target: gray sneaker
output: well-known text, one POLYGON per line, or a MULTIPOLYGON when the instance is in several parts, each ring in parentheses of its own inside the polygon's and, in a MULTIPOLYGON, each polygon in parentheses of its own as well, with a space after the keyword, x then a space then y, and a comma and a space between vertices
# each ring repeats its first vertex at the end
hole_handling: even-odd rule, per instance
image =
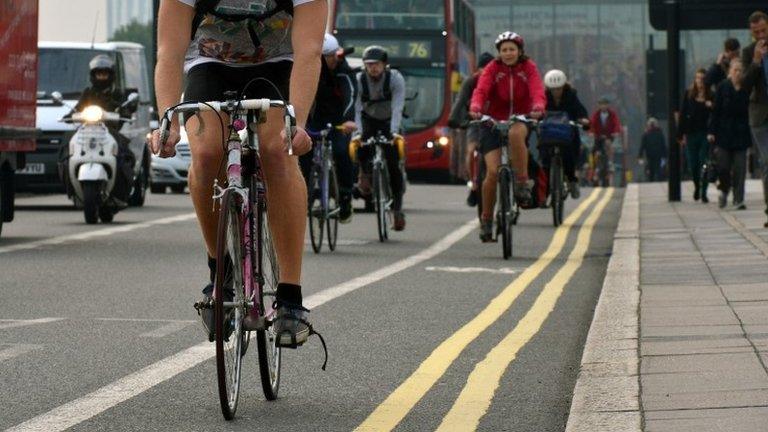
POLYGON ((579 199, 580 195, 580 190, 579 185, 577 181, 571 181, 573 182, 568 182, 567 188, 568 190, 568 194, 574 199, 579 199))
POLYGON ((740 202, 736 203, 736 201, 733 205, 735 210, 746 210, 747 208, 744 202, 740 202))
POLYGON ((480 232, 480 238, 483 243, 493 242, 493 220, 488 220, 486 221, 481 221, 480 232))
POLYGON ((311 326, 307 320, 309 310, 299 305, 291 304, 279 304, 273 326, 273 330, 277 338, 276 345, 281 347, 296 348, 306 342, 311 332, 311 326))

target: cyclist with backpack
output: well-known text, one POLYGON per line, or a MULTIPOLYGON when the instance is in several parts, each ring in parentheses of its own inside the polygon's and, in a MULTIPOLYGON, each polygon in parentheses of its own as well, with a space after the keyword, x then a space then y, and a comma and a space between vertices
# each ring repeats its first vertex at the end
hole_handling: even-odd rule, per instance
MULTIPOLYGON (((590 124, 588 112, 580 100, 575 89, 568 83, 566 74, 560 70, 554 69, 547 72, 544 77, 544 83, 546 88, 547 106, 547 112, 559 112, 567 114, 565 120, 569 120, 580 124, 585 127, 590 124)), ((572 140, 572 145, 565 150, 562 154, 564 173, 568 183, 568 192, 573 199, 578 199, 580 195, 578 180, 576 176, 576 164, 578 160, 581 146, 581 140, 579 134, 573 131, 572 140)), ((543 157, 543 164, 548 171, 549 158, 543 157)))
MULTIPOLYGON (((364 70, 357 74, 358 93, 355 106, 355 119, 358 129, 361 133, 360 139, 364 141, 380 133, 402 144, 402 138, 398 134, 401 128, 405 99, 405 81, 400 71, 388 68, 388 53, 383 47, 374 45, 366 48, 363 53, 364 70)), ((394 216, 393 227, 395 231, 402 231, 405 227, 405 217, 402 210, 404 190, 404 176, 399 163, 404 149, 393 145, 385 147, 385 155, 393 197, 392 208, 394 216)), ((371 195, 370 186, 371 165, 374 149, 370 147, 361 147, 356 151, 361 171, 358 187, 363 198, 371 195)))
MULTIPOLYGON (((314 98, 320 71, 320 62, 327 12, 327 2, 320 0, 163 0, 160 5, 158 24, 158 60, 155 73, 155 87, 159 113, 177 104, 183 94, 186 101, 212 101, 225 99, 225 92, 235 91, 249 98, 288 99, 295 109, 296 127, 291 139, 296 156, 311 150, 311 140, 304 128, 314 98)), ((258 126, 261 159, 269 193, 279 205, 269 205, 268 218, 280 269, 280 279, 275 297, 278 309, 274 327, 278 346, 298 346, 306 341, 310 333, 306 318, 308 311, 302 306, 301 267, 306 225, 307 199, 306 187, 298 166, 297 157, 288 154, 283 137, 284 122, 282 109, 271 109, 266 116, 266 122, 258 126)), ((206 112, 186 119, 192 157, 189 178, 190 193, 205 242, 210 280, 203 290, 204 302, 211 298, 215 273, 218 211, 214 209, 212 198, 214 181, 222 176, 224 153, 222 138, 228 131, 221 130, 219 114, 215 112, 206 112)), ((159 130, 153 132, 152 149, 162 157, 173 156, 179 137, 179 120, 173 117, 169 138, 161 145, 159 130)), ((210 335, 213 331, 213 312, 209 308, 201 315, 210 335)))
MULTIPOLYGON (((524 39, 518 34, 507 30, 498 36, 495 43, 499 56, 485 67, 473 94, 470 106, 470 116, 475 119, 480 119, 484 113, 499 121, 507 120, 512 115, 525 115, 535 118, 540 118, 545 110, 546 102, 544 87, 536 63, 525 54, 524 39)), ((486 166, 486 172, 482 189, 481 239, 484 243, 492 240, 493 221, 492 217, 496 199, 497 173, 501 158, 500 141, 497 131, 491 128, 482 128, 480 136, 480 144, 486 166)), ((517 123, 510 128, 508 139, 510 150, 511 163, 515 172, 515 198, 525 208, 532 200, 528 174, 528 157, 527 140, 529 133, 528 125, 517 123)))

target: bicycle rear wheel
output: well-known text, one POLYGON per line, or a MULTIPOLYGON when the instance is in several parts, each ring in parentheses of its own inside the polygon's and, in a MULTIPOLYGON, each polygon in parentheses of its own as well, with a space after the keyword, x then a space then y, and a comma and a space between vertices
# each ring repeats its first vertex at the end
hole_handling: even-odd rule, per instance
POLYGON ((556 154, 552 159, 550 170, 550 186, 551 204, 553 219, 553 224, 556 228, 561 225, 563 216, 564 192, 563 175, 561 162, 559 154, 556 154))
POLYGON ((322 201, 322 175, 319 167, 314 166, 310 172, 308 194, 309 194, 308 211, 308 220, 310 236, 312 248, 315 253, 319 253, 322 246, 323 234, 325 223, 325 213, 322 201))
POLYGON ((373 173, 374 204, 375 206, 377 221, 378 234, 380 242, 384 242, 388 237, 387 228, 386 203, 388 199, 385 189, 386 187, 385 181, 384 167, 374 166, 373 173))
POLYGON ((280 273, 270 231, 267 221, 265 208, 262 204, 259 209, 259 231, 256 236, 260 240, 258 246, 258 264, 257 273, 263 281, 258 292, 260 296, 259 306, 261 316, 265 318, 265 330, 257 330, 257 348, 259 360, 259 368, 262 387, 267 400, 275 400, 278 396, 280 382, 281 360, 281 348, 276 345, 276 337, 271 324, 274 318, 275 311, 273 307, 276 297, 276 291, 280 273))
POLYGON ((219 395, 222 412, 225 419, 230 420, 234 418, 238 403, 240 386, 243 348, 246 336, 242 324, 245 314, 243 275, 243 224, 240 197, 226 190, 221 202, 218 230, 216 280, 214 294, 214 309, 216 360, 219 395), (232 300, 225 299, 224 293, 232 293, 232 300), (227 269, 231 269, 231 275, 226 274, 227 269))
POLYGON ((512 181, 510 171, 501 168, 498 179, 499 183, 498 188, 499 194, 498 205, 499 209, 497 219, 497 229, 499 234, 502 238, 503 259, 509 259, 512 254, 512 216, 512 194, 511 185, 512 181))
POLYGON ((336 248, 338 231, 340 203, 339 192, 337 177, 335 167, 331 166, 328 173, 328 213, 326 218, 327 228, 327 236, 329 249, 333 252, 336 248))

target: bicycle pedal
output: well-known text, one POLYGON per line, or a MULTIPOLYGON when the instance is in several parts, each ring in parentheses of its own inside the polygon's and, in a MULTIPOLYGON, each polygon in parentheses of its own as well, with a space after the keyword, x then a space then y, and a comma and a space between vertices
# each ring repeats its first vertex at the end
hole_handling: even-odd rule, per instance
POLYGON ((213 309, 214 305, 213 304, 213 299, 209 299, 211 300, 206 300, 195 302, 193 306, 198 312, 199 314, 202 310, 207 309, 213 309))

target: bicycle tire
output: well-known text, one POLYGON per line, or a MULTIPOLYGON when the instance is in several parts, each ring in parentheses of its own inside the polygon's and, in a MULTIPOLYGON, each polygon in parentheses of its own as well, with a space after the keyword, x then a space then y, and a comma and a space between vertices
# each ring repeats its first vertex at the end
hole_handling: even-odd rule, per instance
POLYGON ((328 172, 328 213, 326 216, 327 229, 326 230, 329 249, 335 251, 337 243, 340 207, 339 206, 340 200, 337 176, 335 168, 332 164, 328 172))
POLYGON ((319 167, 314 166, 310 172, 308 194, 308 221, 311 244, 312 248, 315 253, 319 253, 322 247, 323 234, 325 223, 325 211, 323 207, 322 196, 322 175, 319 167))
POLYGON ((561 225, 562 221, 564 198, 563 177, 562 168, 560 160, 560 156, 556 154, 552 159, 550 170, 550 186, 551 204, 553 219, 553 224, 556 228, 561 225))
POLYGON ((384 237, 388 240, 389 227, 393 225, 393 214, 391 210, 392 200, 393 194, 391 188, 388 166, 385 164, 382 168, 382 175, 381 179, 382 183, 384 213, 383 221, 384 231, 384 237))
POLYGON ((235 415, 239 398, 241 378, 243 340, 245 336, 242 325, 245 314, 243 283, 243 223, 241 217, 241 206, 238 195, 226 190, 221 201, 216 252, 217 264, 214 292, 214 300, 215 344, 218 388, 222 414, 226 420, 232 420, 235 415), (223 292, 230 289, 234 291, 232 303, 239 306, 225 307, 223 292), (226 277, 227 260, 231 266, 231 278, 226 277), (223 286, 230 283, 232 286, 223 286))
POLYGON ((510 191, 511 177, 509 171, 505 169, 501 169, 498 178, 499 183, 498 186, 499 195, 498 200, 497 228, 498 232, 501 236, 502 250, 504 259, 509 259, 512 254, 512 226, 511 189, 510 191))
POLYGON ((382 167, 374 166, 373 171, 373 188, 375 212, 376 212, 377 226, 378 237, 380 242, 384 242, 387 238, 386 229, 386 218, 385 213, 386 211, 384 202, 383 179, 382 167))
POLYGON ((265 318, 266 325, 264 330, 256 330, 256 336, 257 348, 259 363, 260 378, 265 398, 271 401, 277 399, 280 384, 281 356, 282 349, 276 345, 276 336, 272 330, 271 322, 275 312, 273 307, 276 296, 277 285, 279 281, 279 268, 266 215, 266 210, 263 205, 259 205, 257 238, 259 239, 257 247, 258 253, 256 273, 263 282, 258 291, 260 298, 259 304, 261 316, 265 318))
POLYGON ((609 163, 607 155, 603 154, 600 159, 600 177, 599 179, 601 187, 609 187, 609 173, 608 169, 609 163))

